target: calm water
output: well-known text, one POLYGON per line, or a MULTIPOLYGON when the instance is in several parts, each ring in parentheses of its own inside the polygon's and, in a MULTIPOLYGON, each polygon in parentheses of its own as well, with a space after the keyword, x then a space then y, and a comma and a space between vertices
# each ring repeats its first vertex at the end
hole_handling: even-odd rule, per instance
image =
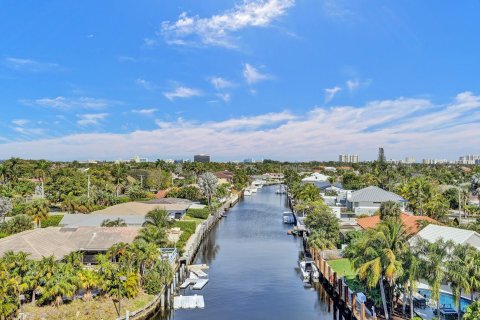
POLYGON ((282 213, 287 209, 285 196, 275 194, 276 187, 264 187, 252 196, 247 197, 228 212, 228 217, 223 218, 202 245, 195 262, 209 264, 209 282, 202 291, 185 289, 182 295, 199 294, 204 296, 205 309, 185 310, 174 311, 168 318, 177 320, 200 319, 330 319, 317 291, 312 288, 305 288, 300 278, 298 267, 298 257, 301 250, 301 240, 287 235, 287 230, 292 227, 282 223, 282 213))

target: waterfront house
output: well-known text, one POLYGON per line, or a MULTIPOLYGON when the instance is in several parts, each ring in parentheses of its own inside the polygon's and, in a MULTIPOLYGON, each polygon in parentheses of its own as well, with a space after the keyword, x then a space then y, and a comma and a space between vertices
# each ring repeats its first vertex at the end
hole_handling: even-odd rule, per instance
POLYGON ((171 219, 181 220, 185 215, 187 210, 192 204, 191 200, 172 198, 163 198, 161 199, 155 199, 148 202, 129 202, 116 205, 87 214, 66 214, 62 219, 60 223, 61 226, 101 226, 102 222, 106 220, 115 220, 119 219, 124 220, 128 226, 141 226, 145 220, 146 213, 156 209, 162 209, 167 211, 171 219))
MULTIPOLYGON (((419 232, 423 222, 428 223, 439 224, 436 220, 426 216, 416 216, 404 213, 401 212, 400 219, 407 233, 413 235, 417 234, 419 232)), ((379 214, 374 216, 366 217, 357 219, 357 225, 361 227, 364 230, 376 227, 381 221, 379 214)))
POLYGON ((380 207, 382 203, 389 201, 393 201, 398 203, 402 211, 405 211, 405 207, 407 202, 404 198, 392 192, 387 191, 375 186, 371 186, 364 188, 347 195, 346 202, 347 210, 355 212, 356 215, 360 215, 364 214, 371 215, 377 211, 380 207))
POLYGON ((457 244, 462 245, 466 244, 470 245, 474 247, 478 250, 480 250, 480 234, 474 231, 451 227, 430 224, 420 231, 411 241, 415 242, 417 238, 421 238, 426 240, 430 242, 434 242, 442 238, 445 241, 451 241, 457 244))
POLYGON ((234 174, 231 172, 227 170, 222 171, 214 172, 213 174, 217 177, 218 181, 219 184, 230 183, 232 183, 234 174))
POLYGON ((319 182, 323 182, 328 181, 329 176, 316 172, 315 172, 312 174, 302 179, 302 182, 309 183, 319 182))
POLYGON ((56 260, 60 260, 65 256, 73 252, 83 252, 83 263, 90 264, 95 262, 95 256, 100 253, 104 253, 113 245, 119 243, 132 243, 138 234, 139 227, 49 227, 29 230, 0 239, 0 257, 9 251, 18 252, 24 252, 28 254, 30 259, 36 260, 40 260, 44 257, 53 256, 56 260))

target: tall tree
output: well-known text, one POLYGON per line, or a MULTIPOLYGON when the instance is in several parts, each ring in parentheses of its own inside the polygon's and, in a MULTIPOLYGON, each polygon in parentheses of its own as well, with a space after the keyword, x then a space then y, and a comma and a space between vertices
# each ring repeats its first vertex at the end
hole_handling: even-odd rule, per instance
POLYGON ((200 175, 198 180, 198 184, 202 192, 207 199, 209 208, 211 207, 211 201, 212 199, 215 195, 217 191, 218 185, 218 179, 214 174, 210 172, 207 172, 200 175))
POLYGON ((49 203, 47 200, 43 199, 37 199, 32 201, 26 206, 25 213, 30 216, 31 216, 37 227, 41 227, 41 223, 42 221, 47 219, 49 215, 49 203))

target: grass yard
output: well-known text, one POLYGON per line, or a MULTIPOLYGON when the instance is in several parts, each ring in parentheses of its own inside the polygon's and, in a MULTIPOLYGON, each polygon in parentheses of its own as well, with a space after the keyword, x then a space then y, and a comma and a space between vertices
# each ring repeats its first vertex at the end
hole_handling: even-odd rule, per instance
MULTIPOLYGON (((100 298, 97 300, 89 301, 85 301, 78 299, 72 302, 59 307, 49 306, 39 307, 29 304, 24 305, 24 310, 27 314, 27 319, 63 319, 68 320, 73 319, 78 320, 101 319, 108 320, 117 318, 116 310, 111 298, 100 298)), ((141 292, 135 299, 122 299, 121 303, 122 313, 125 314, 126 310, 134 311, 139 309, 146 305, 153 300, 154 296, 141 292)))
POLYGON ((352 268, 351 264, 349 259, 344 258, 342 259, 332 260, 328 261, 328 263, 335 272, 337 272, 338 277, 342 277, 345 275, 347 279, 353 279, 357 276, 357 271, 352 268))

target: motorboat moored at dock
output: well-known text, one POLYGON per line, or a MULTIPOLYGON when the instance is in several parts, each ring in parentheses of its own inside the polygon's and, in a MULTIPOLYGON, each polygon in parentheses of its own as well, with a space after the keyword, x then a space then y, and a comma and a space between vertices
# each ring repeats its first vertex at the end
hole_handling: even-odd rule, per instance
POLYGON ((300 270, 303 278, 303 282, 310 282, 310 280, 314 282, 318 282, 319 280, 319 272, 313 261, 309 260, 304 260, 299 262, 300 270))

